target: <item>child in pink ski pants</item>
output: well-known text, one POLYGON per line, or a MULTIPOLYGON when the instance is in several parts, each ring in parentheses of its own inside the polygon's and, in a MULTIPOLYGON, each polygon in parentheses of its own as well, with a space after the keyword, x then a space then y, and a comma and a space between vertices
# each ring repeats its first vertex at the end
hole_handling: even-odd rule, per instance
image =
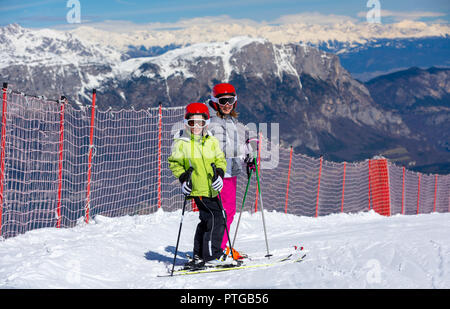
MULTIPOLYGON (((227 228, 230 234, 231 233, 230 228, 233 219, 236 212, 236 195, 237 177, 235 176, 233 177, 225 177, 223 180, 223 187, 221 192, 222 204, 226 214, 227 222, 227 228)), ((223 250, 227 247, 228 243, 228 239, 226 231, 221 246, 223 250)))
MULTIPOLYGON (((238 114, 236 110, 237 100, 237 95, 235 87, 228 83, 215 84, 211 92, 211 97, 208 103, 210 110, 211 119, 210 128, 214 136, 218 139, 227 160, 227 171, 225 171, 225 176, 223 180, 223 187, 221 192, 222 204, 227 217, 227 226, 229 234, 231 235, 230 227, 236 212, 236 195, 237 177, 242 171, 243 158, 241 156, 242 154, 239 148, 243 142, 245 133, 243 128, 238 129, 238 114)), ((221 248, 226 249, 229 244, 229 241, 225 230, 221 248)), ((240 256, 239 252, 234 248, 233 256, 240 256)))

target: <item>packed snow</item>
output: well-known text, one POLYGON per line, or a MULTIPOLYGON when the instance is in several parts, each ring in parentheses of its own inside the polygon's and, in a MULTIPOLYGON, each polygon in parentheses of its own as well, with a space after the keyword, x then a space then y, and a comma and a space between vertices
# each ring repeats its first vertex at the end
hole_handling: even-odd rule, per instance
MULTIPOLYGON (((266 268, 243 269, 228 272, 161 278, 156 275, 166 274, 171 267, 181 215, 181 211, 167 212, 160 210, 153 214, 112 218, 97 216, 88 224, 80 222, 76 227, 62 229, 50 228, 34 230, 18 236, 0 241, 0 288, 181 288, 185 289, 248 288, 423 288, 450 288, 450 213, 384 217, 372 212, 352 214, 337 214, 316 218, 304 217, 274 212, 265 212, 270 254, 281 256, 292 250, 293 246, 303 246, 307 256, 303 262, 282 264, 266 268)), ((266 252, 261 213, 251 214, 244 211, 236 242, 236 248, 254 258, 263 258, 266 252)), ((186 253, 192 253, 193 237, 199 213, 189 212, 184 217, 177 266, 186 262, 186 253)), ((236 218, 231 228, 232 238, 235 230, 236 218)))

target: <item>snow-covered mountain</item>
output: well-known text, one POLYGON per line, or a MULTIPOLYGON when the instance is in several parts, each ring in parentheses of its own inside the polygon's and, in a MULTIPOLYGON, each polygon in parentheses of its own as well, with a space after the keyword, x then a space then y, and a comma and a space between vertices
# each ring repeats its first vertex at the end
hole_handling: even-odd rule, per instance
POLYGON ((152 53, 160 53, 174 48, 198 43, 227 41, 236 36, 246 36, 256 38, 263 38, 275 44, 299 43, 310 44, 338 54, 355 51, 366 48, 368 44, 376 47, 380 40, 422 39, 431 37, 446 38, 450 37, 450 24, 427 24, 422 22, 404 21, 398 23, 384 24, 354 23, 350 21, 340 23, 320 25, 303 23, 299 22, 278 25, 258 24, 216 24, 199 26, 195 24, 191 26, 186 25, 180 29, 141 28, 137 30, 104 30, 90 26, 81 26, 71 30, 37 29, 26 29, 16 24, 0 27, 0 43, 2 43, 2 58, 0 62, 1 66, 33 60, 34 63, 59 60, 69 63, 104 62, 112 62, 117 61, 131 50, 152 53), (52 59, 52 55, 59 55, 58 59, 52 59))
POLYGON ((122 53, 115 48, 103 44, 90 41, 86 41, 82 38, 76 36, 69 32, 59 31, 48 29, 41 29, 37 30, 25 29, 15 23, 5 27, 0 27, 0 44, 2 45, 0 61, 0 68, 3 68, 14 65, 41 66, 72 65, 99 64, 121 62, 122 53))
POLYGON ((442 37, 399 38, 393 39, 371 39, 364 43, 345 42, 333 41, 323 42, 317 45, 311 44, 322 50, 338 55, 343 66, 356 78, 362 81, 367 81, 377 76, 414 67, 428 68, 433 66, 438 67, 450 67, 450 36, 447 35, 442 37))
POLYGON ((224 41, 198 43, 170 50, 157 56, 132 58, 123 50, 77 37, 76 32, 62 32, 54 30, 38 30, 24 29, 16 24, 1 28, 0 39, 8 48, 1 51, 2 64, 0 68, 0 79, 10 82, 10 87, 31 94, 45 95, 50 98, 57 98, 64 93, 73 103, 90 104, 92 88, 96 88, 99 94, 97 103, 100 108, 148 108, 162 102, 166 106, 179 106, 191 101, 206 101, 214 83, 227 81, 232 82, 239 90, 241 121, 248 123, 275 122, 280 123, 282 143, 293 145, 298 151, 312 155, 325 154, 332 160, 360 160, 386 151, 400 144, 411 153, 410 158, 420 164, 432 164, 443 156, 421 156, 424 150, 433 153, 434 146, 425 141, 418 144, 423 137, 414 135, 399 115, 392 111, 376 105, 366 85, 356 81, 346 69, 342 67, 339 57, 304 43, 275 44, 268 39, 245 36, 234 37, 224 41))
POLYGON ((349 20, 330 24, 312 24, 304 20, 304 16, 292 17, 288 20, 277 23, 253 23, 230 19, 231 24, 223 24, 214 19, 197 20, 181 22, 166 28, 149 25, 147 29, 143 26, 135 30, 130 27, 124 27, 124 31, 109 27, 108 31, 88 26, 81 26, 69 32, 85 40, 106 45, 111 45, 132 57, 141 56, 154 56, 171 49, 197 43, 226 41, 234 37, 244 35, 256 38, 264 38, 275 44, 300 43, 317 47, 325 51, 338 54, 344 67, 356 78, 366 81, 379 75, 415 66, 424 67, 450 65, 450 61, 447 56, 450 51, 450 26, 446 24, 429 24, 421 22, 405 20, 397 23, 385 24, 356 23, 349 20))
POLYGON ((180 29, 141 28, 134 30, 110 31, 88 26, 81 26, 72 30, 36 29, 26 29, 16 24, 0 27, 0 41, 3 47, 0 53, 0 69, 13 65, 44 66, 66 65, 81 66, 92 64, 116 65, 125 59, 158 56, 168 51, 198 43, 214 43, 227 41, 237 36, 245 36, 253 38, 263 38, 272 43, 278 44, 297 43, 312 46, 339 56, 342 64, 354 77, 366 81, 376 76, 411 67, 450 66, 450 61, 447 56, 450 51, 450 26, 443 24, 429 24, 407 21, 391 24, 380 24, 354 23, 348 21, 331 25, 315 25, 300 23, 293 23, 278 25, 247 24, 215 25, 213 29, 206 25, 185 25, 180 29))
POLYGON ((224 42, 200 43, 169 51, 157 57, 128 59, 112 69, 114 78, 105 77, 97 87, 102 94, 102 101, 111 106, 112 101, 117 108, 132 106, 139 109, 162 102, 166 105, 183 105, 187 102, 207 100, 213 84, 219 81, 231 81, 239 90, 239 99, 246 104, 240 105, 240 119, 245 122, 279 122, 283 142, 293 144, 299 151, 314 154, 326 149, 335 148, 338 155, 343 145, 347 145, 345 153, 355 159, 367 145, 375 141, 367 137, 379 134, 397 136, 409 134, 409 130, 399 117, 375 107, 368 90, 364 85, 352 79, 351 75, 340 65, 338 57, 309 46, 300 44, 274 44, 265 39, 258 39, 246 37, 236 37, 224 42), (346 132, 355 132, 361 127, 367 128, 366 135, 354 136, 349 139, 345 138, 346 132))

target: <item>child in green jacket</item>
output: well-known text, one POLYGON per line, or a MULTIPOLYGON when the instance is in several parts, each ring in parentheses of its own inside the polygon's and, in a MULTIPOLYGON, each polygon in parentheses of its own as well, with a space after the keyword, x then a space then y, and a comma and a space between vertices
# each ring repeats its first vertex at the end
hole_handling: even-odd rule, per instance
POLYGON ((223 261, 223 252, 221 245, 225 228, 225 219, 219 202, 218 195, 223 186, 223 179, 226 168, 225 156, 220 147, 218 140, 207 131, 210 117, 208 107, 202 103, 192 103, 187 106, 184 121, 186 128, 175 135, 172 153, 168 160, 171 171, 180 181, 183 194, 194 199, 199 210, 200 222, 197 227, 194 239, 194 259, 189 262, 189 266, 220 265, 231 263, 223 261), (193 168, 191 182, 187 181, 189 167, 193 168), (218 174, 215 179, 211 163, 215 163, 218 174))

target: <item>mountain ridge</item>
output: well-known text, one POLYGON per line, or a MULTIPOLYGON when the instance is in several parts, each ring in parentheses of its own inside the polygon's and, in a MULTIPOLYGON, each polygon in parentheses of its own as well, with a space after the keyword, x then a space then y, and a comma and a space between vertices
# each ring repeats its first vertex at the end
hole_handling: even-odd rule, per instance
MULTIPOLYGON (((16 41, 16 45, 24 63, 16 62, 0 67, 0 76, 14 88, 27 93, 56 97, 63 94, 79 106, 89 105, 92 87, 97 89, 99 108, 149 108, 163 101, 165 106, 179 106, 191 101, 206 101, 214 83, 227 81, 233 83, 239 92, 240 119, 244 122, 276 122, 280 123, 281 141, 286 145, 293 145, 296 151, 311 155, 323 154, 333 161, 356 161, 384 153, 393 153, 395 148, 405 149, 408 156, 401 163, 415 166, 441 164, 445 157, 445 148, 436 149, 436 141, 427 142, 419 132, 412 134, 411 121, 407 124, 397 110, 379 103, 371 92, 368 84, 355 80, 342 65, 339 57, 303 43, 275 44, 266 39, 241 36, 222 42, 200 43, 174 49, 153 57, 128 58, 116 51, 104 50, 69 35, 52 37, 52 32, 38 32, 44 36, 33 37, 33 33, 17 28, 17 33, 10 34, 16 41), (56 59, 48 65, 33 61, 42 50, 56 59), (23 49, 23 42, 32 42, 38 49, 23 49), (75 42, 69 55, 63 55, 68 43, 75 42), (102 60, 90 62, 91 53, 102 60), (429 151, 429 156, 423 157, 424 151, 429 151), (422 141, 423 145, 419 147, 417 141, 422 141)), ((5 40, 5 29, 0 34, 0 40, 5 40)), ((446 136, 440 139, 445 146, 446 136)))

